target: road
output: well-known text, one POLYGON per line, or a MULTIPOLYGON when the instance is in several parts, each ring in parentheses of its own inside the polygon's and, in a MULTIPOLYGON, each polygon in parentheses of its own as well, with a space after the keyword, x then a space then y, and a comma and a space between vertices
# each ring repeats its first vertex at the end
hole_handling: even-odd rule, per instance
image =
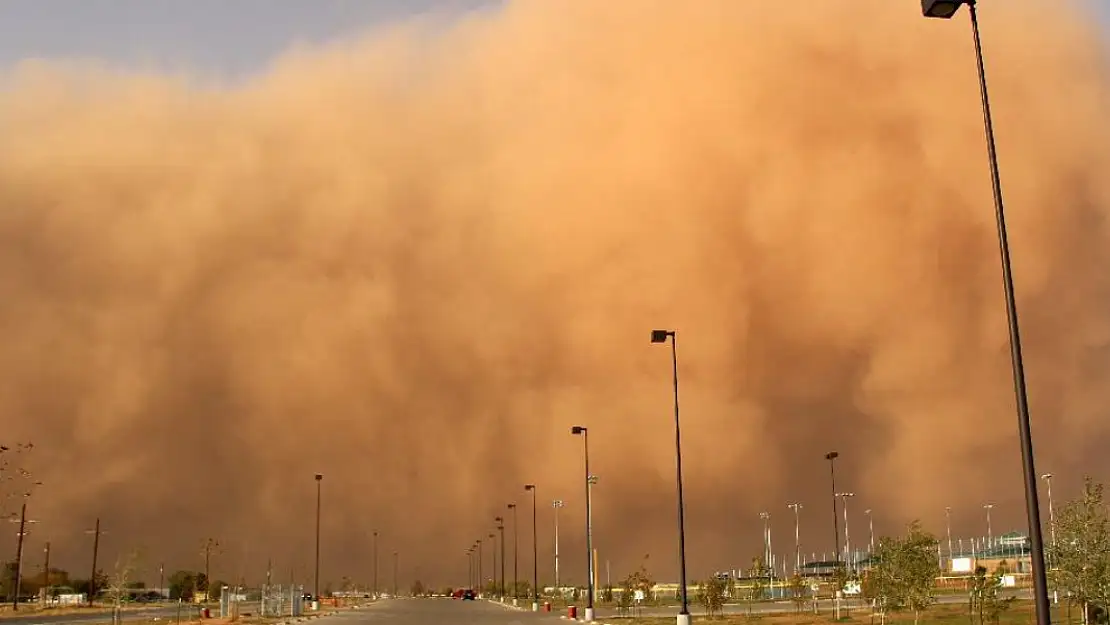
POLYGON ((341 613, 321 620, 320 625, 520 625, 560 623, 559 619, 552 618, 552 614, 534 613, 530 611, 517 610, 484 601, 464 601, 445 598, 409 599, 401 598, 379 602, 353 611, 341 613))

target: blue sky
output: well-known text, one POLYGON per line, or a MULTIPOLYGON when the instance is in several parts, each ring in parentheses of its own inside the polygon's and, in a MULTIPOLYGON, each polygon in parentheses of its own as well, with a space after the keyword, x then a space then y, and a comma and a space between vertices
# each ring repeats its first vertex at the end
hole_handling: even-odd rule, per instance
POLYGON ((323 42, 393 20, 430 11, 460 12, 497 4, 499 0, 0 0, 0 68, 25 58, 96 58, 120 65, 198 70, 206 74, 237 76, 253 72, 295 42, 323 42))
MULTIPOLYGON (((122 65, 198 71, 207 75, 234 77, 255 72, 294 42, 321 42, 354 33, 377 24, 433 10, 456 12, 497 4, 500 0, 0 0, 0 68, 24 58, 95 58, 122 65)), ((1102 11, 1110 33, 1110 0, 1088 0, 1102 11)))

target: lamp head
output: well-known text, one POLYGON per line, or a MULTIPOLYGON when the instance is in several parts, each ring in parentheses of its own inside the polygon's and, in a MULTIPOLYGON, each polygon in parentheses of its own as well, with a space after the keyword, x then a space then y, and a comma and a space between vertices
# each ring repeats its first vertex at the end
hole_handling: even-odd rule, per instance
POLYGON ((503 518, 500 516, 496 516, 494 520, 499 523, 503 522, 503 518))
POLYGON ((315 473, 315 480, 317 481, 321 481, 323 478, 323 474, 321 474, 317 473, 316 475, 315 473))
POLYGON ((508 505, 507 503, 507 508, 511 510, 516 508, 516 504, 514 503, 509 503, 508 505))
POLYGON ((534 484, 526 484, 524 487, 525 491, 533 491, 537 488, 534 484))
POLYGON ((577 435, 583 434, 587 432, 587 428, 583 426, 572 426, 571 431, 572 434, 577 435))
POLYGON ((838 452, 834 451, 833 451, 826 453, 825 458, 828 460, 832 460, 838 458, 839 456, 838 452))
POLYGON ((657 329, 652 331, 651 336, 651 343, 656 344, 661 343, 665 343, 668 337, 673 336, 675 332, 666 330, 661 330, 657 329))
POLYGON ((1042 475, 1041 478, 1047 480, 1051 479, 1054 476, 1050 473, 1046 473, 1042 475))
POLYGON ((922 0, 922 12, 925 17, 947 19, 952 18, 961 6, 970 0, 922 0))

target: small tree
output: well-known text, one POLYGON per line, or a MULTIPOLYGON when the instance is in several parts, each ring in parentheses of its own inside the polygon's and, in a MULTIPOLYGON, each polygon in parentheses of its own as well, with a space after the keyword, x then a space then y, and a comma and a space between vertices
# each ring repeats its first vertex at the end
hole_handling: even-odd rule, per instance
POLYGON ((122 605, 125 599, 130 597, 130 586, 134 576, 138 570, 139 555, 137 551, 133 551, 117 558, 112 576, 108 581, 108 591, 113 603, 113 612, 112 623, 118 623, 121 619, 122 605))
POLYGON ((907 608, 913 610, 915 625, 919 622, 921 613, 935 602, 935 583, 940 571, 936 559, 937 539, 931 534, 922 530, 918 521, 910 524, 906 537, 900 539, 882 538, 876 550, 871 571, 865 580, 866 586, 865 594, 874 599, 880 608, 880 613, 885 615, 886 610, 899 611, 907 608))
POLYGON ((910 524, 908 533, 901 542, 899 552, 899 566, 902 572, 906 604, 914 613, 914 621, 915 625, 919 622, 921 613, 936 601, 936 579, 941 573, 936 557, 938 542, 935 536, 923 530, 917 520, 910 524))
POLYGON ((723 613, 724 597, 726 585, 725 581, 717 576, 712 576, 701 584, 701 600, 707 615, 711 616, 723 613))
POLYGON ((757 557, 752 560, 752 566, 749 572, 749 584, 745 598, 748 605, 748 616, 752 616, 754 604, 766 598, 768 572, 761 558, 757 557))
POLYGON ((807 596, 807 586, 804 578, 796 573, 789 579, 789 589, 792 601, 798 614, 803 612, 808 599, 807 596))
POLYGON ((634 581, 632 575, 628 575, 622 583, 622 588, 617 600, 617 605, 618 611, 621 615, 625 615, 632 606, 634 595, 634 581))
POLYGON ((426 591, 424 584, 421 580, 417 579, 413 583, 410 590, 411 596, 416 597, 420 597, 425 595, 426 591))
POLYGON ((1055 546, 1050 550, 1050 557, 1054 565, 1054 580, 1059 588, 1070 593, 1074 599, 1083 605, 1085 613, 1089 613, 1091 604, 1106 606, 1110 605, 1110 522, 1102 485, 1087 477, 1085 482, 1083 495, 1077 500, 1068 502, 1057 515, 1056 528, 1058 539, 1055 546))

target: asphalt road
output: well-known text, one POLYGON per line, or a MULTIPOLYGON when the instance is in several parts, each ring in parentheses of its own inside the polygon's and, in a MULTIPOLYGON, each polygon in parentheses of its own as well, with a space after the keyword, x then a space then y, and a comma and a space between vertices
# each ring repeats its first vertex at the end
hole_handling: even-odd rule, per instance
POLYGON ((484 601, 466 601, 447 598, 424 598, 418 599, 401 598, 378 602, 350 612, 345 612, 320 620, 321 625, 418 625, 524 625, 560 622, 557 618, 553 619, 551 614, 535 613, 513 609, 484 601))

